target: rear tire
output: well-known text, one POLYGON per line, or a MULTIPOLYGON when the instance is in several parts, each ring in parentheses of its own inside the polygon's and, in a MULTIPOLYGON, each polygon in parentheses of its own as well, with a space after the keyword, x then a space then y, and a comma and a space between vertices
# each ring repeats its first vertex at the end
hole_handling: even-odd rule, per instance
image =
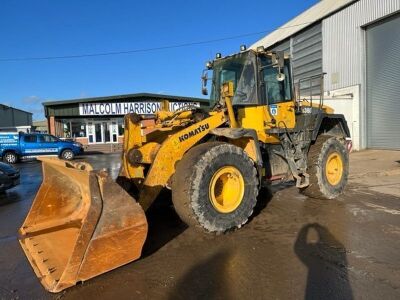
POLYGON ((3 161, 9 164, 14 164, 18 162, 18 155, 14 152, 6 152, 3 157, 3 161))
POLYGON ((311 145, 308 155, 308 173, 310 176, 310 184, 306 188, 300 189, 302 193, 312 198, 333 199, 342 194, 347 183, 349 170, 349 161, 348 152, 345 146, 336 137, 320 135, 314 145, 311 145))
POLYGON ((69 160, 69 161, 74 159, 74 155, 75 156, 72 150, 68 149, 64 150, 63 150, 61 154, 61 158, 65 160, 69 160))
POLYGON ((182 160, 178 162, 172 184, 172 198, 175 209, 182 220, 188 225, 199 226, 210 232, 222 232, 241 227, 252 214, 257 201, 258 189, 259 184, 256 169, 253 162, 242 149, 230 144, 218 142, 208 142, 193 148, 186 153, 182 160))

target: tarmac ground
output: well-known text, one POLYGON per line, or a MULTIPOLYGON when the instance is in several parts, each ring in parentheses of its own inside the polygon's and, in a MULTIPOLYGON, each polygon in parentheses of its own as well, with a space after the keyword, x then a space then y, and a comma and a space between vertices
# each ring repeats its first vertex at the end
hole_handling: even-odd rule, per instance
MULTIPOLYGON (((239 230, 221 235, 207 234, 196 228, 188 228, 175 213, 167 192, 147 213, 149 233, 141 259, 56 294, 46 292, 35 275, 18 242, 18 230, 27 214, 41 181, 41 163, 36 161, 22 163, 17 165, 21 172, 21 184, 0 196, 0 299, 93 299, 316 299, 400 299, 400 151, 375 151, 352 152, 350 161, 351 169, 349 184, 344 194, 335 200, 310 199, 304 196, 291 184, 282 184, 260 192, 257 209, 249 223, 239 230)), ((92 163, 96 169, 108 168, 113 178, 117 175, 120 163, 120 154, 86 156, 82 158, 92 163)))

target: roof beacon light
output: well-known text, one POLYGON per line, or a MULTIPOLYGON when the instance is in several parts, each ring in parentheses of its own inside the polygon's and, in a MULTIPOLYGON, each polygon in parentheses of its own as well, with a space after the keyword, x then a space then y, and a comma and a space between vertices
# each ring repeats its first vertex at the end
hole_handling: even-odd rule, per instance
POLYGON ((242 52, 247 50, 247 49, 246 45, 241 45, 240 48, 241 53, 242 52))
POLYGON ((222 54, 220 53, 216 53, 216 59, 221 59, 222 58, 222 54))

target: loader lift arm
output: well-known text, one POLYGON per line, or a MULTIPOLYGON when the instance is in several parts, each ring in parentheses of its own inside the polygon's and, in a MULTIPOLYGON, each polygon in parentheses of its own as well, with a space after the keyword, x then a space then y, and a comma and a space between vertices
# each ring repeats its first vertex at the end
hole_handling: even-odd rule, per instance
POLYGON ((227 122, 224 110, 218 112, 214 112, 208 117, 187 127, 182 127, 187 121, 184 117, 181 122, 176 124, 176 128, 170 126, 166 132, 163 127, 157 125, 152 128, 146 128, 155 130, 147 135, 140 135, 141 125, 138 119, 128 115, 126 116, 125 121, 126 142, 123 155, 123 163, 124 169, 120 172, 133 181, 140 187, 138 201, 145 211, 147 210, 163 188, 170 186, 170 181, 172 176, 175 172, 175 167, 178 161, 182 159, 183 155, 196 144, 213 130, 227 122), (143 139, 149 143, 140 144, 143 139))

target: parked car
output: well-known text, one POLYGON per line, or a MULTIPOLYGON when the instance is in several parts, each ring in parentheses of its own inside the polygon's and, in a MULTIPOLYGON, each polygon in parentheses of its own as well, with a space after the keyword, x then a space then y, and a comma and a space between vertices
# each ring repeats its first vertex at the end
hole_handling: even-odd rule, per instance
POLYGON ((0 132, 0 157, 2 157, 5 162, 12 164, 18 162, 19 159, 24 158, 28 158, 46 155, 51 155, 59 157, 66 160, 72 160, 77 155, 83 153, 83 144, 72 141, 64 141, 52 135, 37 133, 6 133, 0 132))
POLYGON ((19 170, 8 164, 0 162, 0 192, 4 192, 6 190, 18 185, 20 182, 20 175, 19 170))

